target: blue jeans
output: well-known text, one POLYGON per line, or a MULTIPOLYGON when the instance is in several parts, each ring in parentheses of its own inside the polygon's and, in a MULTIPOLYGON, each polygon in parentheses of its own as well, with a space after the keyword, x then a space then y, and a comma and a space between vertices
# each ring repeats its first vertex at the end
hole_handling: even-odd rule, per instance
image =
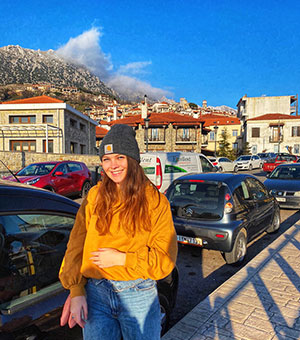
POLYGON ((83 336, 85 340, 149 340, 156 340, 160 339, 161 323, 160 306, 157 292, 156 281, 149 279, 146 280, 140 279, 129 281, 114 281, 105 279, 99 280, 93 279, 89 279, 86 288, 88 311, 88 319, 83 331, 83 336))

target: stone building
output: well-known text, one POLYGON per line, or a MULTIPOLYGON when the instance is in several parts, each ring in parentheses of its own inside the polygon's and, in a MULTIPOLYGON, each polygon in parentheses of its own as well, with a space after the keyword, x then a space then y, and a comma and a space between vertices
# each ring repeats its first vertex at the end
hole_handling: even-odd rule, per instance
POLYGON ((69 105, 60 100, 45 96, 39 96, 30 98, 4 102, 0 103, 0 151, 22 151, 52 153, 96 154, 96 137, 95 130, 97 123, 89 117, 78 111, 69 105))
POLYGON ((201 152, 202 126, 203 122, 199 119, 194 118, 186 115, 178 114, 172 112, 162 113, 155 113, 153 112, 148 115, 149 122, 149 126, 147 129, 145 125, 145 120, 141 118, 141 114, 136 115, 112 121, 107 125, 122 124, 126 124, 133 127, 136 132, 136 137, 141 152, 152 151, 167 151, 165 152, 180 151, 201 152))

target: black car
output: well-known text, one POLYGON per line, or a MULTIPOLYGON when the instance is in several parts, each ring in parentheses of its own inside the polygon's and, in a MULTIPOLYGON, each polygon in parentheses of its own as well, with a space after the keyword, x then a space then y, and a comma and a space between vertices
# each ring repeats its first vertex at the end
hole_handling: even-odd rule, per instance
MULTIPOLYGON (((56 323, 58 327, 62 307, 69 293, 63 288, 58 280, 58 272, 66 249, 66 245, 75 219, 79 204, 69 199, 43 189, 39 189, 31 186, 14 182, 0 180, 0 315, 0 339, 37 339, 44 336, 43 332, 49 329, 48 325, 49 319, 53 328, 53 319, 58 318, 56 323)), ((167 328, 170 313, 175 304, 178 284, 178 271, 176 267, 171 274, 165 279, 158 281, 158 291, 161 304, 162 316, 162 328, 164 332, 167 328)))
POLYGON ((279 165, 268 175, 266 180, 264 183, 268 189, 271 194, 274 195, 280 206, 282 208, 300 209, 300 163, 293 163, 289 164, 285 163, 280 165, 279 165))
POLYGON ((247 249, 247 243, 263 232, 276 232, 280 226, 280 209, 276 200, 259 180, 251 175, 243 174, 203 173, 201 174, 191 174, 183 176, 174 181, 167 190, 166 195, 170 202, 177 235, 178 242, 182 243, 220 251, 228 264, 238 263, 244 259, 247 249))

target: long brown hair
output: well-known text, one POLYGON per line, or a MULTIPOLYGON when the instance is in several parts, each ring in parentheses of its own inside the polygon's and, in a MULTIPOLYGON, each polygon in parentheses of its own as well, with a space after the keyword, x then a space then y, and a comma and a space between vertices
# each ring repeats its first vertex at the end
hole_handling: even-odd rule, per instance
POLYGON ((149 231, 151 227, 150 220, 148 202, 146 195, 146 186, 151 185, 158 193, 158 191, 146 176, 142 168, 137 161, 126 155, 128 163, 127 174, 123 182, 121 184, 119 191, 116 184, 104 172, 102 181, 96 198, 95 213, 99 216, 96 227, 100 235, 108 233, 113 215, 117 211, 119 211, 120 220, 119 225, 123 227, 128 234, 134 235, 138 230, 145 230, 149 231))

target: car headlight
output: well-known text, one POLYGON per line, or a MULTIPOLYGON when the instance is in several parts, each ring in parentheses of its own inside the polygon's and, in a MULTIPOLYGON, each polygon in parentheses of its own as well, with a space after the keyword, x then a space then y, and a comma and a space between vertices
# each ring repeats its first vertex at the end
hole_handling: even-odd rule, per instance
POLYGON ((36 178, 31 180, 30 180, 26 182, 25 183, 29 185, 32 185, 36 183, 40 180, 40 178, 36 178))
POLYGON ((300 197, 300 191, 298 191, 294 193, 294 196, 299 197, 300 197))
POLYGON ((275 196, 276 194, 277 193, 275 189, 272 189, 268 192, 272 195, 275 196))

